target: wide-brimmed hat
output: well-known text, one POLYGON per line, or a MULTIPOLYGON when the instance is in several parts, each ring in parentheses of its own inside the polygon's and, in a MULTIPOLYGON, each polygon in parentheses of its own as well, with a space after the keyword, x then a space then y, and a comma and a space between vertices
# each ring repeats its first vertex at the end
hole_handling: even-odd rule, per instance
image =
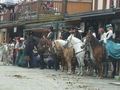
POLYGON ((111 27, 112 29, 112 24, 108 24, 107 23, 106 28, 110 28, 111 27))

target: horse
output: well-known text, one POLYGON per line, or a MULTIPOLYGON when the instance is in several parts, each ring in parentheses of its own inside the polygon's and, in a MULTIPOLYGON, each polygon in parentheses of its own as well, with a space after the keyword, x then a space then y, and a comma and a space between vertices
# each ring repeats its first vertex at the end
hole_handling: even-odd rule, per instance
POLYGON ((5 44, 7 43, 3 44, 2 49, 3 53, 2 51, 2 60, 4 65, 9 65, 12 61, 12 50, 9 45, 10 44, 5 44))
POLYGON ((82 76, 84 73, 84 64, 85 66, 84 62, 85 52, 84 45, 86 44, 79 39, 75 37, 71 34, 67 39, 67 44, 65 45, 69 48, 73 48, 75 52, 75 55, 77 59, 79 70, 77 74, 82 76))
POLYGON ((90 57, 95 65, 96 72, 98 76, 98 77, 103 78, 103 60, 107 59, 106 58, 106 52, 104 47, 102 43, 100 43, 98 39, 93 36, 91 31, 89 31, 86 36, 86 43, 88 44, 90 52, 90 57))
POLYGON ((71 74, 73 72, 74 74, 73 61, 72 60, 74 56, 74 52, 73 48, 67 48, 63 47, 67 44, 67 41, 59 39, 60 40, 55 40, 53 43, 54 47, 53 45, 54 49, 54 50, 57 55, 57 58, 58 56, 61 60, 61 70, 64 71, 65 67, 68 69, 68 72, 66 73, 71 74))
POLYGON ((60 39, 58 40, 54 40, 52 43, 53 50, 56 57, 56 60, 58 64, 58 68, 60 63, 61 63, 61 70, 64 71, 65 62, 64 58, 63 47, 66 43, 66 41, 60 39))
POLYGON ((50 68, 52 67, 57 71, 59 68, 59 63, 58 65, 59 61, 56 54, 54 50, 52 41, 51 41, 45 37, 44 36, 39 40, 38 47, 38 51, 42 58, 41 57, 42 63, 42 64, 46 65, 45 64, 50 68), (44 59, 44 56, 48 56, 49 58, 44 59))

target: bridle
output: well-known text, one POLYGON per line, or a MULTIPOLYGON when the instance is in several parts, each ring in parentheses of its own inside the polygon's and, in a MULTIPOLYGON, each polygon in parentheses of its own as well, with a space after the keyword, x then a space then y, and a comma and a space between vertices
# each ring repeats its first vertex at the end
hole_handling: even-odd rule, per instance
MULTIPOLYGON (((74 45, 81 43, 81 42, 74 43, 73 45, 72 41, 71 43, 72 37, 71 35, 70 40, 67 40, 67 43, 66 45, 67 47, 70 42, 71 44, 72 49, 74 45)), ((85 47, 80 51, 75 53, 76 55, 84 51, 84 50, 86 46, 85 44, 85 47)), ((82 48, 82 47, 81 46, 81 48, 82 48)))
POLYGON ((71 48, 72 47, 77 44, 82 43, 80 42, 74 43, 74 45, 71 41, 72 39, 72 35, 70 38, 70 40, 67 40, 67 44, 66 44, 67 46, 70 42, 71 44, 71 48))

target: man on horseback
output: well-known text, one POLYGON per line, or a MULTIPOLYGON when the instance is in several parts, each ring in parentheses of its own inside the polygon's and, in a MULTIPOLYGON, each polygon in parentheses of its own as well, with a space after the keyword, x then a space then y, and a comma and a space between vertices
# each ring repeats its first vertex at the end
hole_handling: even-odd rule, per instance
POLYGON ((48 33, 47 38, 52 41, 54 40, 54 31, 52 25, 50 28, 50 32, 48 33))
POLYGON ((93 36, 96 37, 96 34, 93 26, 89 27, 89 29, 92 33, 93 36))
POLYGON ((106 33, 104 29, 105 28, 100 27, 98 31, 99 31, 100 37, 100 41, 99 39, 100 42, 104 41, 105 37, 106 37, 106 33))

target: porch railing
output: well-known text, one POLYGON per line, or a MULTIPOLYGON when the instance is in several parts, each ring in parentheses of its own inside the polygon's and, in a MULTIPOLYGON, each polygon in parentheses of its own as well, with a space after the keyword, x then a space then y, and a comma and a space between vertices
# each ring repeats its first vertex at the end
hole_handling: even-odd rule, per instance
POLYGON ((59 16, 63 15, 63 2, 61 1, 49 1, 39 0, 35 2, 25 3, 23 3, 17 6, 18 8, 18 9, 15 13, 11 13, 8 9, 6 13, 5 12, 1 13, 0 14, 0 22, 12 21, 21 20, 28 20, 37 19, 37 20, 41 19, 45 20, 43 19, 47 19, 49 20, 51 18, 57 18, 59 16))
POLYGON ((116 3, 116 8, 120 8, 120 0, 117 0, 116 3))

